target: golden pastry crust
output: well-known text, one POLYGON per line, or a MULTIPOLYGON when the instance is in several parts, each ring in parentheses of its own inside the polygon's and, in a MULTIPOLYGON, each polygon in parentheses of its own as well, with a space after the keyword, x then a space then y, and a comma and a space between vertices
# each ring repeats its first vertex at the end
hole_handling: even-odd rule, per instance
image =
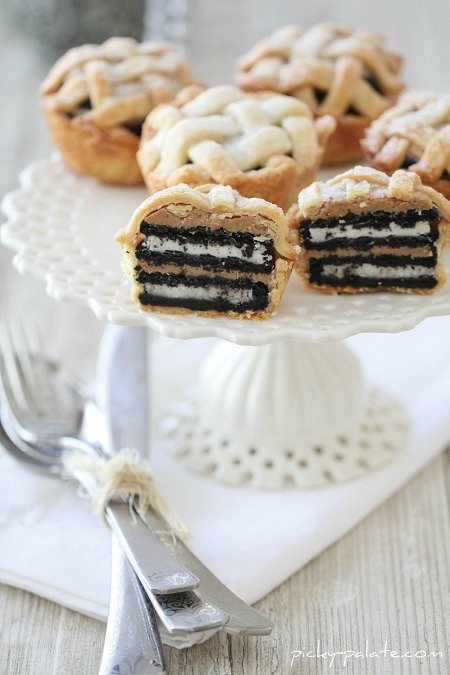
POLYGON ((142 183, 142 177, 135 156, 138 149, 140 128, 148 112, 160 103, 171 100, 180 88, 193 81, 188 64, 173 46, 164 43, 150 42, 140 44, 130 38, 112 38, 100 45, 85 45, 70 50, 56 62, 41 87, 41 104, 53 143, 60 152, 66 164, 75 172, 95 177, 105 182, 129 185, 142 183))
POLYGON ((371 165, 390 174, 405 163, 409 164, 407 170, 418 174, 424 183, 442 193, 446 198, 450 199, 450 94, 437 95, 427 92, 409 92, 402 96, 396 105, 381 115, 369 128, 362 143, 363 149, 371 165))
POLYGON ((368 125, 395 101, 403 86, 400 76, 403 58, 386 50, 383 39, 376 34, 333 23, 321 23, 304 30, 297 26, 287 26, 280 28, 259 43, 248 53, 239 60, 236 69, 236 83, 245 90, 254 92, 269 89, 293 96, 307 103, 316 115, 332 114, 337 122, 337 127, 330 139, 323 160, 324 165, 335 165, 358 159, 362 154, 359 142, 368 125))
POLYGON ((77 123, 75 119, 70 119, 66 114, 55 112, 44 99, 42 107, 53 145, 58 149, 66 165, 75 172, 84 175, 92 176, 106 183, 128 185, 137 185, 143 182, 140 170, 136 160, 136 155, 139 145, 139 139, 125 128, 117 128, 107 131, 100 130, 94 123, 77 123))
POLYGON ((336 118, 336 129, 331 135, 325 148, 322 162, 323 166, 337 166, 357 161, 361 158, 362 153, 361 146, 361 141, 367 128, 369 123, 365 118, 355 115, 347 115, 342 117, 336 118))
POLYGON ((188 88, 172 104, 160 106, 150 113, 144 124, 138 160, 145 181, 151 193, 179 183, 195 186, 210 183, 229 185, 246 197, 259 197, 286 209, 295 201, 298 191, 313 180, 321 161, 324 147, 335 126, 333 118, 327 115, 315 122, 309 108, 300 101, 268 92, 257 95, 249 95, 232 86, 225 85, 203 90, 188 88))
MULTIPOLYGON (((291 244, 301 245, 298 229, 300 223, 304 220, 324 219, 342 216, 349 212, 357 214, 380 210, 399 212, 410 209, 419 210, 427 210, 437 205, 442 218, 439 228, 439 236, 436 246, 438 263, 436 270, 438 282, 433 289, 410 289, 399 286, 394 288, 379 287, 358 289, 353 286, 334 287, 326 284, 311 282, 309 276, 309 258, 306 250, 302 250, 295 264, 296 270, 304 285, 312 289, 334 294, 341 293, 377 292, 384 290, 406 293, 432 294, 446 282, 446 273, 440 261, 443 247, 448 243, 450 224, 450 202, 441 194, 429 186, 424 185, 417 174, 403 170, 396 170, 391 177, 385 173, 369 167, 357 166, 325 182, 315 182, 299 194, 297 205, 292 206, 287 215, 291 244)), ((370 263, 370 255, 389 253, 386 247, 378 247, 362 253, 370 263)), ((413 256, 413 252, 417 255, 423 253, 421 248, 411 249, 396 249, 397 254, 413 256)), ((343 249, 338 255, 342 257, 353 255, 356 251, 343 249)), ((313 251, 315 259, 325 256, 326 252, 313 251)))
MULTIPOLYGON (((238 319, 266 319, 274 312, 280 301, 292 270, 297 251, 289 242, 289 234, 286 217, 280 208, 259 198, 245 198, 229 186, 215 185, 206 185, 194 188, 182 183, 165 189, 149 197, 134 213, 128 225, 116 234, 116 240, 123 250, 123 270, 133 284, 131 294, 132 298, 143 311, 149 311, 182 315, 196 313, 189 309, 142 305, 139 300, 140 288, 136 281, 135 267, 142 264, 136 257, 135 250, 141 239, 140 228, 142 221, 154 213, 169 208, 174 215, 183 218, 193 209, 200 210, 217 217, 221 222, 221 227, 227 227, 227 222, 237 217, 248 217, 258 219, 256 227, 258 234, 265 228, 274 239, 274 245, 276 256, 275 267, 270 276, 269 306, 265 309, 260 311, 234 312, 200 311, 201 316, 211 317, 228 316, 238 319)), ((194 275, 203 273, 200 267, 194 275)), ((225 273, 225 278, 230 278, 233 274, 225 273)), ((241 272, 240 277, 251 276, 241 272)), ((169 267, 170 272, 175 273, 174 268, 169 267)), ((188 266, 183 266, 183 271, 188 270, 188 266)))

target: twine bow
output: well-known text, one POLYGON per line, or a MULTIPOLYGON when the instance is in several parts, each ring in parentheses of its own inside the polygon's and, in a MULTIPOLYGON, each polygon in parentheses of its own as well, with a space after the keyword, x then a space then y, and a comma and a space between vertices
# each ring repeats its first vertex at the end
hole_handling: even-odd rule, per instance
POLYGON ((95 479, 96 489, 92 495, 92 502, 94 510, 97 514, 103 516, 106 508, 110 501, 125 498, 130 506, 135 503, 140 513, 144 516, 150 509, 156 512, 169 526, 172 531, 179 537, 183 539, 189 534, 186 527, 167 503, 156 486, 153 474, 148 463, 141 460, 137 451, 130 449, 123 449, 109 458, 93 457, 82 451, 71 451, 64 454, 63 461, 64 468, 67 477, 77 478, 79 474, 86 474, 95 479))

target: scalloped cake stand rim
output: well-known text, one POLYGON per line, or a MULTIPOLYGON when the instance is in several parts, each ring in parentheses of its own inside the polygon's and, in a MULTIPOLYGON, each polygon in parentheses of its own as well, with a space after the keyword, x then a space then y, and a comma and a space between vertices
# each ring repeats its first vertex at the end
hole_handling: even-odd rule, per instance
MULTIPOLYGON (((6 195, 2 204, 2 209, 8 219, 1 227, 0 233, 2 244, 16 252, 12 263, 18 271, 45 283, 47 294, 58 301, 67 301, 88 306, 99 319, 121 325, 146 326, 166 336, 182 339, 205 337, 214 337, 242 345, 262 345, 284 340, 296 340, 317 343, 342 340, 355 334, 367 332, 398 332, 411 329, 428 317, 450 314, 450 289, 435 302, 426 301, 437 296, 402 296, 408 304, 407 298, 420 297, 416 307, 410 309, 401 316, 389 317, 387 312, 380 317, 380 308, 375 319, 370 316, 352 317, 338 325, 328 325, 325 318, 320 325, 312 326, 303 325, 299 309, 298 325, 283 326, 270 319, 264 322, 211 319, 195 316, 181 316, 140 312, 133 306, 126 293, 126 281, 115 281, 123 298, 115 308, 106 303, 96 291, 112 278, 111 271, 103 272, 97 261, 91 260, 76 238, 68 224, 60 233, 76 250, 74 254, 81 256, 85 271, 84 284, 90 290, 83 293, 82 286, 61 284, 61 271, 55 258, 46 268, 37 266, 34 258, 21 238, 21 228, 26 227, 19 203, 39 194, 39 181, 44 173, 53 171, 72 186, 86 186, 94 189, 95 182, 71 174, 63 168, 57 156, 28 165, 20 174, 21 187, 6 195), (96 283, 89 287, 89 274, 96 278, 96 283)), ((340 296, 327 296, 330 306, 339 301, 340 296)), ((82 199, 82 191, 73 189, 77 199, 82 199)), ((356 308, 360 302, 357 294, 352 301, 356 308)), ((372 294, 380 298, 387 294, 372 294)), ((318 304, 325 302, 322 296, 318 304)))

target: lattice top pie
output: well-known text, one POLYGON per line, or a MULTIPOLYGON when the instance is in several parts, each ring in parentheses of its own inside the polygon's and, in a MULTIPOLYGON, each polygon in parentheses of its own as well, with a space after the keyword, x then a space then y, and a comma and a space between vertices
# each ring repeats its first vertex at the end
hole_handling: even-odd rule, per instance
POLYGON ((132 38, 112 38, 99 45, 85 45, 69 50, 53 67, 41 87, 41 92, 44 110, 55 143, 61 151, 65 160, 77 171, 115 182, 141 182, 134 155, 138 147, 142 123, 148 113, 159 103, 171 100, 182 87, 193 82, 190 69, 182 55, 172 45, 156 42, 138 43, 132 38), (85 162, 79 157, 81 149, 88 154, 85 162))
POLYGON ((343 132, 344 137, 328 158, 331 164, 360 155, 358 141, 360 136, 357 116, 366 122, 374 119, 392 104, 403 85, 399 75, 403 58, 386 50, 383 39, 376 34, 331 23, 322 23, 305 30, 295 25, 282 27, 256 45, 250 52, 239 60, 236 73, 236 80, 239 86, 248 91, 259 91, 269 89, 294 96, 308 104, 316 115, 331 114, 339 120, 340 127, 344 125, 344 118, 350 117, 351 126, 348 133, 343 132), (354 147, 349 147, 352 136, 356 137, 354 147))
POLYGON ((405 168, 420 175, 423 181, 443 193, 446 197, 450 197, 450 94, 437 95, 425 92, 411 92, 402 96, 397 105, 387 111, 371 125, 362 144, 372 165, 389 173, 400 167, 405 168))
POLYGON ((150 113, 144 124, 138 159, 144 178, 151 192, 179 183, 186 183, 192 186, 208 183, 229 184, 246 197, 260 197, 286 208, 294 201, 300 188, 310 183, 314 176, 321 160, 324 145, 336 125, 330 115, 314 121, 311 111, 304 103, 291 97, 270 93, 259 95, 249 95, 234 87, 226 85, 214 87, 203 91, 181 92, 179 101, 160 106, 150 113))

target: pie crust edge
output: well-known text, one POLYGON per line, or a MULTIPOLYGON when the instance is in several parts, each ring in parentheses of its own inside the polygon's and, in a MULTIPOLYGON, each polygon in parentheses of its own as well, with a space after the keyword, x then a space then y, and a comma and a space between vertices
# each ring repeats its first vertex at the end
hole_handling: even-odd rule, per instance
POLYGON ((53 144, 60 153, 64 161, 70 169, 79 174, 96 178, 106 183, 121 185, 139 185, 143 183, 141 172, 135 156, 139 146, 139 138, 126 129, 117 127, 107 131, 102 130, 92 122, 82 122, 54 109, 49 96, 43 96, 42 101, 42 109, 53 144))

